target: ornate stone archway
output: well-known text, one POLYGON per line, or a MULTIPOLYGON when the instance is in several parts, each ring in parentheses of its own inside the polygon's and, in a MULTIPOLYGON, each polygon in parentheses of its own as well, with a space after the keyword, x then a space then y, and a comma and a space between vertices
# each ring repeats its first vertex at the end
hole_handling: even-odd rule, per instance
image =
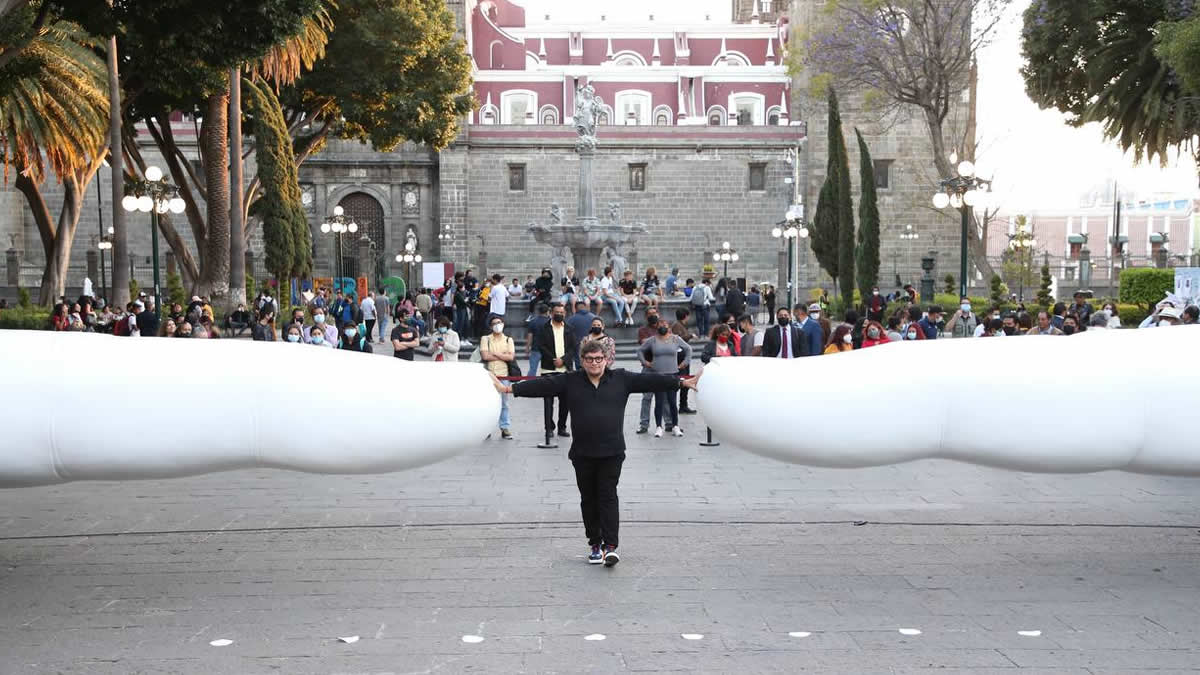
POLYGON ((361 269, 358 253, 359 242, 364 236, 374 243, 376 253, 380 255, 386 254, 387 246, 384 209, 380 202, 372 195, 361 191, 356 191, 343 196, 338 203, 344 210, 344 214, 358 224, 358 232, 342 234, 342 268, 345 276, 354 277, 365 275, 372 279, 372 283, 377 283, 378 270, 361 269))

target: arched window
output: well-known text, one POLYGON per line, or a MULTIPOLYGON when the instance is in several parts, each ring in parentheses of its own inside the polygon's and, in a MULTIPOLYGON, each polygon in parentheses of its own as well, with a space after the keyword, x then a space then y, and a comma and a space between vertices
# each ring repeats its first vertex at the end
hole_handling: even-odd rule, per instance
POLYGON ((667 106, 661 105, 656 107, 654 113, 654 124, 657 126, 671 126, 672 110, 667 106))
POLYGON ((503 67, 503 43, 499 40, 494 40, 489 47, 489 69, 499 69, 503 67))
POLYGON ((725 124, 726 114, 724 108, 718 105, 710 107, 707 113, 708 124, 711 126, 721 126, 725 124))
POLYGON ((615 97, 615 111, 617 115, 617 123, 624 125, 649 125, 651 117, 651 95, 648 91, 634 90, 625 90, 617 93, 615 97))
POLYGON ((613 59, 616 66, 646 66, 647 64, 644 58, 639 53, 628 50, 624 50, 614 54, 613 59))
POLYGON ((501 124, 521 125, 535 123, 532 116, 537 110, 537 93, 527 90, 512 90, 501 93, 501 124))
POLYGON ((779 125, 782 112, 782 109, 778 106, 772 106, 767 113, 767 124, 770 126, 775 126, 779 125))
POLYGON ((498 109, 493 105, 486 105, 481 108, 480 115, 481 123, 485 125, 493 125, 498 123, 499 113, 498 109))
POLYGON ((539 112, 539 120, 541 125, 558 125, 558 113, 556 108, 551 105, 543 105, 539 112))
POLYGON ((727 51, 723 54, 719 54, 713 61, 714 66, 719 65, 722 57, 725 56, 725 65, 730 66, 736 66, 743 67, 751 65, 749 58, 743 53, 739 51, 727 51))
POLYGON ((344 210, 344 215, 359 226, 356 233, 341 233, 342 267, 345 276, 355 278, 369 274, 370 270, 359 269, 358 250, 358 241, 365 236, 380 250, 386 250, 386 236, 384 224, 384 211, 378 200, 366 192, 354 192, 342 198, 338 203, 344 210))
POLYGON ((613 115, 613 111, 611 107, 607 105, 603 105, 597 116, 597 125, 607 125, 612 124, 613 115))
POLYGON ((731 115, 736 115, 737 125, 764 125, 765 96, 761 94, 749 92, 740 92, 731 95, 729 99, 729 109, 731 115))

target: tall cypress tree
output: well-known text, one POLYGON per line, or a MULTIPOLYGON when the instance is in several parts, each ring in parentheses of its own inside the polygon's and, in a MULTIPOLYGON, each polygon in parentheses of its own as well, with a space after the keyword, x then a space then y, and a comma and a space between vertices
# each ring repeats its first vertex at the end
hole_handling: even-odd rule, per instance
POLYGON ((877 285, 880 265, 880 228, 873 162, 867 145, 860 131, 855 128, 860 154, 860 192, 858 242, 856 253, 856 263, 858 287, 865 298, 872 288, 877 285))
POLYGON ((835 189, 835 180, 827 175, 820 192, 815 215, 810 227, 811 246, 820 267, 836 280, 838 275, 837 226, 837 219, 835 189))
POLYGON ((828 174, 835 179, 835 200, 837 220, 838 283, 840 292, 848 302, 853 296, 855 277, 855 240, 853 207, 848 157, 841 122, 839 106, 835 91, 831 88, 829 94, 829 160, 833 170, 828 174))

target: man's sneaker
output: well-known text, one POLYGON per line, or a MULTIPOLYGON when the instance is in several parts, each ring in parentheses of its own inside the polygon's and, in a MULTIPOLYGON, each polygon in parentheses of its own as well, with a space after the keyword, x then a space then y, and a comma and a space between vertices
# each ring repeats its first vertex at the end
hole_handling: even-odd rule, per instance
POLYGON ((620 558, 616 551, 615 547, 605 546, 603 557, 603 564, 607 567, 615 566, 620 560, 620 558))
POLYGON ((501 429, 501 438, 507 440, 512 440, 513 438, 511 432, 507 429, 501 429))
POLYGON ((654 435, 655 438, 662 438, 664 434, 664 430, 662 426, 657 426, 654 435))
POLYGON ((591 546, 591 552, 588 558, 588 564, 601 564, 605 562, 603 553, 600 546, 591 546))
POLYGON ((676 437, 681 437, 684 435, 680 427, 676 426, 673 430, 673 435, 676 437))
POLYGON ((648 427, 644 426, 639 426, 639 427, 636 432, 638 434, 644 434, 648 432, 648 427))
POLYGON ((569 438, 571 435, 565 428, 563 429, 559 429, 556 434, 560 437, 569 438))

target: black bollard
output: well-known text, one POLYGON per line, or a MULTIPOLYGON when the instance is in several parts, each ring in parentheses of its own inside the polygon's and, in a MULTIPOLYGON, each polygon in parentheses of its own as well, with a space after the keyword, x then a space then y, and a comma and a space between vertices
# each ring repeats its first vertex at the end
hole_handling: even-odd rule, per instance
POLYGON ((548 430, 545 434, 545 439, 544 443, 540 443, 535 447, 542 449, 554 449, 559 447, 557 443, 553 439, 553 432, 548 430))
POLYGON ((706 426, 706 436, 707 440, 699 443, 700 446, 705 447, 713 447, 721 445, 719 442, 713 440, 712 429, 706 426))

